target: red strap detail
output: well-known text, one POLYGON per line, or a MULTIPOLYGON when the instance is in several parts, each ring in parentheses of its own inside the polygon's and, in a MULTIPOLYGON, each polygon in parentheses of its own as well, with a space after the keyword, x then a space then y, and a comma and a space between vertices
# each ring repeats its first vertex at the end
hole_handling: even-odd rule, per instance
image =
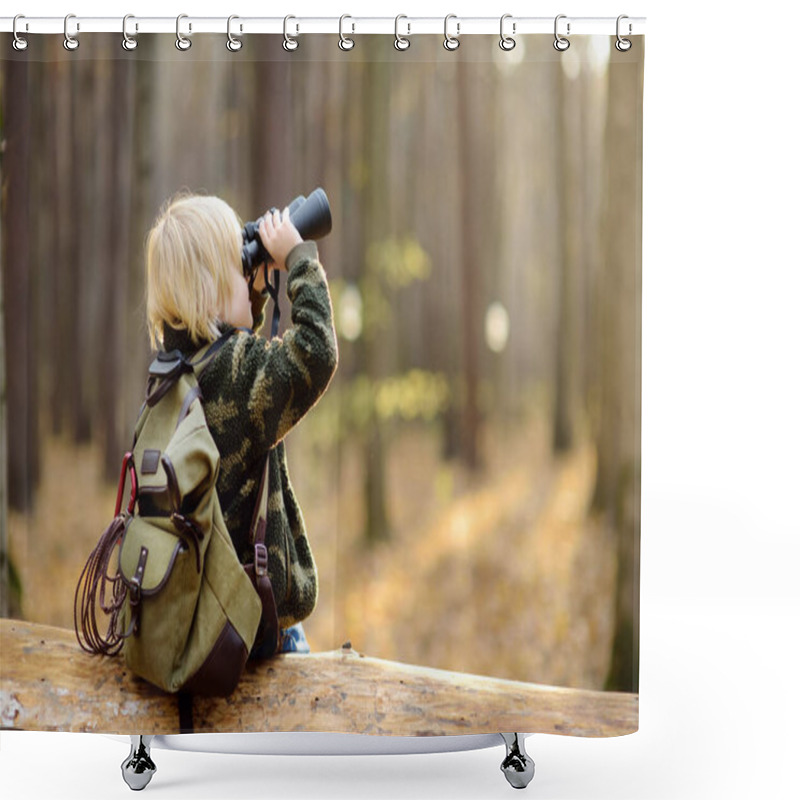
POLYGON ((124 490, 126 475, 129 472, 131 479, 131 495, 127 509, 129 513, 133 513, 138 492, 138 486, 133 457, 132 452, 127 452, 123 459, 118 488, 115 511, 115 517, 120 515, 122 504, 122 498, 124 490))

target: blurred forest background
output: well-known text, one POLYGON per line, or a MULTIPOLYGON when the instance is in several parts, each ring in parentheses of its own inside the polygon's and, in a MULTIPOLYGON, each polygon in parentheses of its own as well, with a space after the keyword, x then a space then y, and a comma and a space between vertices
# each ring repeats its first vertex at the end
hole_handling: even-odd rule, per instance
POLYGON ((642 45, 618 54, 608 37, 575 37, 566 53, 556 53, 549 37, 521 38, 513 52, 500 51, 496 37, 466 37, 458 51, 446 52, 437 37, 414 37, 410 51, 398 54, 390 37, 357 37, 354 50, 342 54, 334 37, 302 38, 298 52, 284 53, 280 37, 253 37, 237 55, 226 52, 223 37, 200 36, 187 53, 176 52, 173 36, 149 36, 128 54, 115 35, 90 34, 75 53, 66 53, 58 36, 35 38, 26 53, 14 53, 9 35, 1 43, 2 218, 2 460, 2 613, 71 628, 73 593, 80 569, 113 512, 116 479, 143 395, 149 352, 144 315, 143 240, 162 203, 181 188, 220 195, 247 220, 322 185, 331 203, 335 228, 319 247, 332 286, 341 362, 328 393, 286 440, 291 474, 321 573, 319 607, 305 624, 313 650, 333 649, 346 641, 369 655, 457 670, 576 687, 638 691, 638 577, 640 459, 641 167, 642 45))

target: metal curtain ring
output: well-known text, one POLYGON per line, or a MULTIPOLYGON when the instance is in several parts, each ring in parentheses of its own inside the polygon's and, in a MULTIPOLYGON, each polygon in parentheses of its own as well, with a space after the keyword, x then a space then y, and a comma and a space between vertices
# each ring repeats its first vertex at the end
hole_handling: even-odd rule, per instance
POLYGON ((449 14, 445 17, 444 26, 444 37, 443 46, 449 51, 454 51, 459 47, 460 43, 458 36, 460 33, 460 23, 457 21, 456 28, 456 36, 454 37, 448 33, 448 23, 450 19, 457 18, 457 15, 453 14, 449 14))
MULTIPOLYGON (((121 43, 122 48, 129 52, 137 48, 138 42, 135 36, 130 36, 127 31, 127 23, 129 19, 135 19, 134 15, 128 14, 123 17, 122 28, 122 35, 123 37, 121 43)), ((138 22, 134 27, 138 32, 138 22)))
MULTIPOLYGON (((18 14, 13 19, 13 24, 12 28, 13 36, 13 46, 16 51, 24 51, 28 46, 28 41, 20 36, 17 30, 17 24, 19 19, 25 19, 25 15, 18 14)), ((26 31, 28 30, 28 26, 26 22, 25 27, 26 31)))
MULTIPOLYGON (((616 27, 616 36, 617 40, 615 44, 616 49, 621 52, 626 52, 631 49, 632 43, 630 39, 622 38, 620 34, 620 24, 622 19, 629 19, 628 15, 621 15, 617 18, 616 27)), ((630 35, 631 27, 629 23, 629 33, 630 35)))
MULTIPOLYGON (((554 30, 555 39, 554 42, 554 48, 561 52, 565 51, 569 48, 570 44, 569 40, 566 38, 559 35, 558 28, 559 19, 567 19, 566 15, 560 14, 555 17, 554 30)), ((570 24, 568 21, 567 26, 567 35, 570 35, 570 24)))
MULTIPOLYGON (((192 44, 191 40, 182 34, 180 28, 181 19, 189 18, 187 14, 180 14, 176 19, 176 40, 175 44, 176 48, 182 51, 188 50, 192 44)), ((191 34, 192 27, 190 21, 189 26, 189 31, 191 34)))
MULTIPOLYGON (((344 36, 343 29, 343 24, 345 19, 353 19, 349 14, 345 14, 340 17, 339 24, 339 37, 340 37, 338 45, 341 50, 348 51, 352 49, 355 43, 353 39, 344 36)), ((354 22, 352 28, 352 32, 356 31, 354 22)))
MULTIPOLYGON (((410 46, 410 39, 399 35, 399 23, 400 19, 407 19, 406 15, 402 14, 395 17, 395 39, 394 46, 397 50, 402 51, 407 50, 410 46)), ((410 23, 407 23, 408 35, 410 35, 410 23)))
MULTIPOLYGON (((511 36, 506 35, 504 32, 504 24, 506 19, 512 18, 512 14, 505 14, 501 17, 500 24, 500 40, 499 45, 502 50, 507 51, 513 50, 516 44, 515 39, 511 36)), ((512 23, 512 33, 516 34, 516 23, 512 23)))
MULTIPOLYGON (((233 35, 231 29, 231 24, 233 20, 239 19, 239 17, 235 15, 228 16, 227 29, 227 35, 228 39, 226 43, 227 49, 231 52, 238 52, 243 46, 243 41, 233 35)), ((240 33, 242 29, 240 25, 240 33)))
MULTIPOLYGON (((64 48, 70 51, 76 50, 79 46, 79 42, 77 36, 73 36, 69 33, 68 28, 69 20, 76 18, 76 14, 69 14, 65 16, 64 25, 64 40, 63 44, 64 48)), ((79 23, 76 23, 76 34, 80 29, 79 23)))
MULTIPOLYGON (((299 45, 296 37, 290 36, 287 29, 288 21, 296 19, 293 15, 288 15, 284 18, 283 35, 284 35, 283 48, 288 51, 295 51, 299 45)), ((297 31, 299 34, 299 24, 297 27, 297 31)))

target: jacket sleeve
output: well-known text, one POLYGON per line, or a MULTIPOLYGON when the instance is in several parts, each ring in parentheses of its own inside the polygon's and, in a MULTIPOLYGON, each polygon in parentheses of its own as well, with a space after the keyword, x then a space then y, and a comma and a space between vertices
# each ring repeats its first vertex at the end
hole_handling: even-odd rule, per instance
POLYGON ((257 450, 263 452, 277 444, 317 401, 325 391, 336 369, 338 356, 331 301, 325 271, 318 259, 316 243, 312 241, 298 244, 287 257, 288 280, 287 291, 291 304, 292 325, 281 338, 275 338, 268 341, 257 335, 242 331, 238 333, 211 366, 216 374, 211 379, 226 384, 219 399, 231 408, 235 404, 240 424, 247 429, 241 432, 249 438, 257 450))

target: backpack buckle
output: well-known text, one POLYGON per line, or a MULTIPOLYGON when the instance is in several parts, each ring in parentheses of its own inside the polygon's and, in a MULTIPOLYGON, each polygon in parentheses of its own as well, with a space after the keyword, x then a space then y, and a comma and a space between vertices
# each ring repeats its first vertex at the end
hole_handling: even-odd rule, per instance
POLYGON ((148 556, 148 549, 143 546, 140 550, 140 555, 136 570, 131 580, 131 584, 129 594, 129 601, 132 619, 131 621, 134 636, 138 636, 140 628, 141 602, 142 596, 142 586, 145 567, 148 556))
POLYGON ((267 549, 264 543, 256 543, 254 550, 254 568, 256 576, 261 577, 267 575, 268 558, 267 549))
POLYGON ((188 518, 176 511, 171 513, 170 518, 171 522, 175 525, 176 530, 184 542, 187 538, 190 544, 194 545, 196 560, 196 566, 198 574, 201 572, 201 564, 200 543, 204 537, 203 531, 188 518))
POLYGON ((149 368, 149 376, 160 379, 169 378, 176 378, 185 372, 192 371, 192 364, 180 350, 174 350, 169 352, 159 351, 149 368))

